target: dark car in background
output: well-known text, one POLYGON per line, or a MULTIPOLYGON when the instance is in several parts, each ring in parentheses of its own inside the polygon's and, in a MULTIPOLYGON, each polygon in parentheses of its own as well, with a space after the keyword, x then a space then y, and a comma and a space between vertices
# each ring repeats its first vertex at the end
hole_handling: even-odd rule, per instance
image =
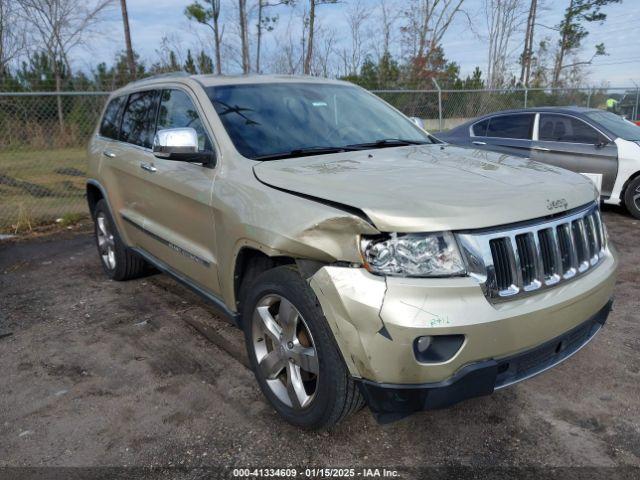
POLYGON ((624 205, 634 217, 640 218, 640 127, 611 112, 595 109, 576 107, 541 107, 497 112, 474 119, 446 132, 439 133, 438 138, 451 144, 489 150, 524 157, 577 172, 589 177, 597 187, 605 203, 624 205))

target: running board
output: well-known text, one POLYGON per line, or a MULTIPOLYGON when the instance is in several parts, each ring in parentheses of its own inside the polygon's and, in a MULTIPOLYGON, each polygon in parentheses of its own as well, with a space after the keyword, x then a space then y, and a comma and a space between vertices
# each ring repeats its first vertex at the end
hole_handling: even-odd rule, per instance
POLYGON ((190 280, 188 277, 178 272, 162 261, 140 248, 134 247, 130 249, 140 256, 146 261, 162 272, 174 278, 177 282, 191 290, 213 306, 217 310, 223 315, 233 321, 237 327, 241 328, 241 314, 231 311, 220 298, 212 294, 199 285, 190 280))

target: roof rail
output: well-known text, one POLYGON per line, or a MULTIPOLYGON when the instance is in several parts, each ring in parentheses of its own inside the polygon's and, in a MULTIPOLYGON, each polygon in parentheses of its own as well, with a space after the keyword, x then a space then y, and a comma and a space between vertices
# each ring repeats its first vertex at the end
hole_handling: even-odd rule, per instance
POLYGON ((176 71, 174 72, 162 73, 153 75, 136 80, 130 83, 133 84, 131 85, 150 80, 166 78, 171 78, 175 77, 182 78, 191 76, 192 75, 184 71, 176 71))

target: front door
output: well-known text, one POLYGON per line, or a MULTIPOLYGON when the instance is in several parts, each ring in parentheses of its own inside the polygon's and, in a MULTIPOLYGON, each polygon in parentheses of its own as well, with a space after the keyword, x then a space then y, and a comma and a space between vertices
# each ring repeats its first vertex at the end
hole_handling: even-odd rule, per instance
POLYGON ((534 136, 532 152, 532 158, 538 161, 574 171, 583 174, 592 180, 603 196, 610 196, 616 178, 618 165, 617 156, 617 146, 601 133, 593 127, 579 118, 560 114, 550 114, 542 113, 539 118, 537 135, 534 136))
MULTIPOLYGON (((217 169, 198 164, 155 158, 151 152, 148 160, 149 168, 143 171, 143 189, 148 200, 145 216, 144 228, 149 238, 144 248, 151 254, 196 283, 214 293, 219 293, 218 270, 215 245, 215 220, 211 206, 212 191, 217 169)), ((156 130, 190 127, 198 132, 201 151, 213 151, 211 138, 202 121, 202 116, 188 90, 176 89, 163 89, 161 93, 156 130)))

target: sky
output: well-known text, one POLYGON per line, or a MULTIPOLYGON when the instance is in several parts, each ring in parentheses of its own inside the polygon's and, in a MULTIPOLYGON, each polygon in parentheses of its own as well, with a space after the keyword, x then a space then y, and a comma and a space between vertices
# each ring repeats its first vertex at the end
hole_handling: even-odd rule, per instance
MULTIPOLYGON (((637 26, 640 21, 640 0, 624 0, 621 4, 606 6, 607 20, 603 25, 588 25, 590 33, 583 45, 583 58, 589 58, 596 45, 604 41, 608 55, 596 58, 588 70, 588 84, 598 86, 605 83, 612 87, 640 85, 640 56, 637 26)), ((184 9, 192 0, 127 0, 134 49, 148 62, 156 60, 163 36, 169 37, 174 44, 178 44, 183 48, 199 48, 202 42, 209 42, 211 32, 206 27, 189 22, 184 15, 184 9)), ((470 74, 477 65, 486 73, 486 44, 481 38, 486 32, 486 25, 481 12, 483 0, 466 0, 464 7, 474 21, 472 29, 461 16, 456 20, 443 39, 443 45, 446 57, 460 64, 462 76, 470 74)), ((105 20, 98 29, 74 55, 78 67, 87 70, 100 61, 111 63, 117 52, 124 50, 123 29, 119 3, 106 13, 105 20)), ((539 12, 536 29, 536 42, 548 34, 555 42, 556 32, 543 26, 553 27, 558 24, 569 0, 542 0, 544 8, 539 12)), ((348 41, 347 37, 341 37, 341 32, 348 31, 344 13, 353 0, 343 0, 338 4, 321 6, 318 10, 319 22, 327 28, 335 28, 338 44, 348 41)), ((265 34, 266 50, 277 48, 276 39, 286 35, 291 9, 280 6, 277 10, 280 17, 275 31, 265 34)), ((522 51, 522 34, 518 34, 513 44, 513 50, 516 57, 522 51)), ((379 0, 359 0, 368 7, 375 8, 379 0)), ((235 24, 227 26, 226 35, 234 35, 235 24)), ((369 31, 369 40, 376 43, 378 34, 369 31)))

